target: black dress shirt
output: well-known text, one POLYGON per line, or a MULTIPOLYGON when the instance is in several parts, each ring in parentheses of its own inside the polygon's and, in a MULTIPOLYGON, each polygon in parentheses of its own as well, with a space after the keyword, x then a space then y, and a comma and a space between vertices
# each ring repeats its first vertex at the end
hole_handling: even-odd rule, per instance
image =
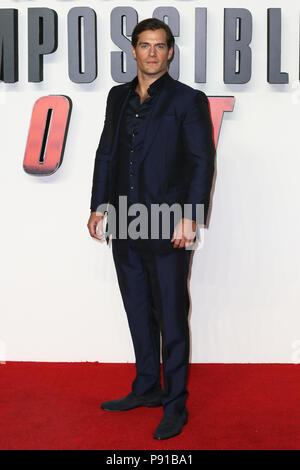
POLYGON ((118 195, 126 195, 128 198, 128 204, 138 202, 137 174, 138 168, 139 155, 142 150, 144 141, 145 123, 146 119, 152 108, 161 90, 168 72, 166 73, 153 82, 147 90, 149 97, 141 104, 139 95, 135 90, 138 83, 138 76, 133 80, 129 98, 124 113, 120 126, 120 129, 117 155, 118 159, 117 182, 116 186, 118 195))

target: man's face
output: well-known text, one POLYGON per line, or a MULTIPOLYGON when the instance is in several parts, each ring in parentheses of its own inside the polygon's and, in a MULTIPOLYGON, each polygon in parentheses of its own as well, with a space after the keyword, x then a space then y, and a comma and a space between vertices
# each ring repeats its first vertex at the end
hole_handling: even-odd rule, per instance
POLYGON ((164 29, 159 29, 154 31, 150 30, 146 30, 139 34, 138 42, 136 48, 132 47, 132 53, 137 62, 138 70, 149 75, 155 75, 167 70, 168 62, 172 56, 173 48, 168 49, 166 38, 166 33, 164 29))

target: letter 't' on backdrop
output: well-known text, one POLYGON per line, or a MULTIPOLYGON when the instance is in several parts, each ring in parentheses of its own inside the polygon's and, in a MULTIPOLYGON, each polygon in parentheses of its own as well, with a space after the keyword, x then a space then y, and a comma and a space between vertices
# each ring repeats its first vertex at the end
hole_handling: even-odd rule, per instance
POLYGON ((224 112, 232 112, 234 107, 235 98, 228 96, 221 97, 217 96, 215 97, 208 97, 210 108, 210 113, 212 122, 213 136, 214 143, 215 149, 217 148, 224 112))
POLYGON ((67 136, 72 106, 72 102, 69 97, 61 95, 50 95, 38 99, 34 104, 26 147, 23 165, 24 170, 30 174, 43 176, 52 174, 58 169, 62 162, 67 136))

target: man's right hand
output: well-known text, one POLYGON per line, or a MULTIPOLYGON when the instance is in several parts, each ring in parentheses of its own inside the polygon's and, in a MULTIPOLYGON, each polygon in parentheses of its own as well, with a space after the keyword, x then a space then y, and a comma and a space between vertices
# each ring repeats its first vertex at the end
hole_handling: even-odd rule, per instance
POLYGON ((104 215, 99 212, 91 212, 87 225, 90 235, 94 238, 99 240, 103 243, 105 241, 105 237, 103 229, 103 221, 104 215))

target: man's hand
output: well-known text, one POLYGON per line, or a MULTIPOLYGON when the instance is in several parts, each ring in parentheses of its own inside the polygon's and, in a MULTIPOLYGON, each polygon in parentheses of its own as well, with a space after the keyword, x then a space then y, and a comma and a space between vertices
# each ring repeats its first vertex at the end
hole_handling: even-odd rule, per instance
POLYGON ((173 248, 186 248, 190 246, 194 243, 194 239, 196 235, 196 221, 190 220, 191 219, 182 218, 178 223, 175 228, 170 242, 174 242, 173 248))
POLYGON ((87 224, 88 229, 91 236, 103 242, 105 241, 105 238, 103 228, 103 221, 104 215, 99 212, 91 212, 89 220, 87 224))

